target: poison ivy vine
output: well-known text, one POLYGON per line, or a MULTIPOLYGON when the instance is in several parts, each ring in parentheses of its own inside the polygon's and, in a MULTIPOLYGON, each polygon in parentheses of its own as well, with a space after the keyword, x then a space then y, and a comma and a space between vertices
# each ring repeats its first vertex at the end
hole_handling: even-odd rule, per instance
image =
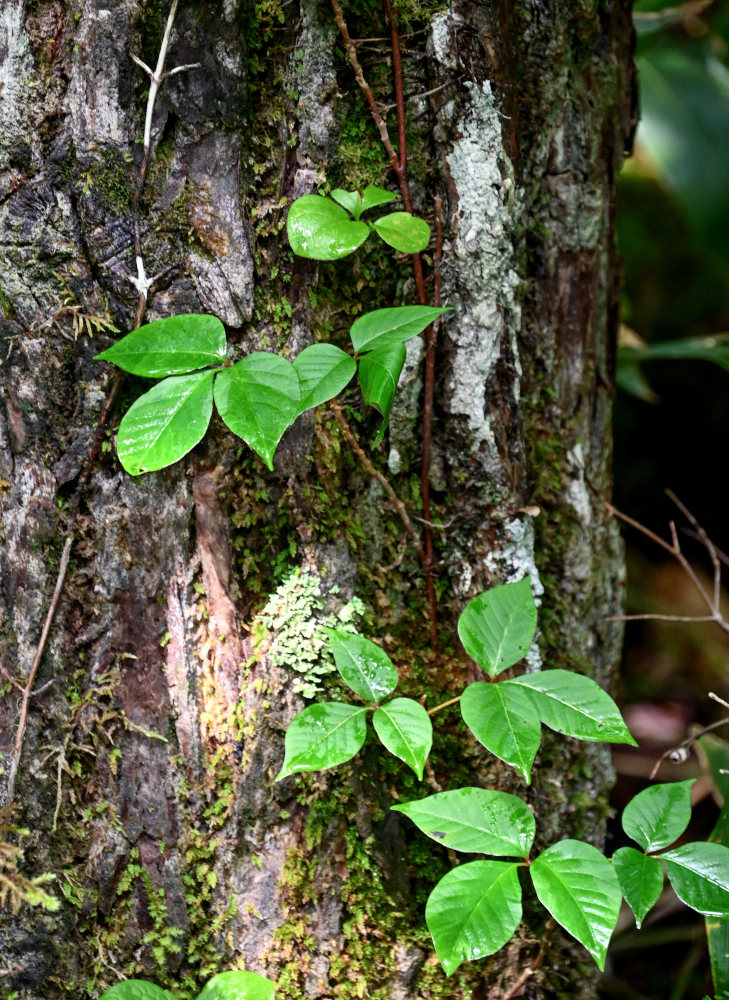
MULTIPOLYGON (((406 359, 405 342, 425 330, 445 309, 418 305, 379 309, 362 315, 352 325, 350 333, 354 357, 330 343, 316 343, 306 348, 291 361, 273 352, 255 351, 234 362, 229 355, 223 323, 213 315, 179 315, 140 326, 95 358, 111 362, 129 374, 161 380, 133 404, 120 422, 116 449, 123 468, 133 475, 159 470, 180 460, 203 439, 212 417, 213 403, 227 427, 245 441, 272 470, 275 450, 285 431, 302 413, 339 395, 357 372, 363 399, 381 413, 382 421, 374 443, 380 443, 387 427, 398 380, 406 359)), ((395 199, 394 193, 368 186, 363 193, 334 190, 335 201, 319 195, 306 195, 293 202, 288 221, 290 242, 297 253, 317 259, 333 259, 353 252, 372 230, 358 219, 366 209, 395 199)), ((430 233, 427 223, 404 212, 395 212, 377 219, 372 227, 388 244, 406 252, 426 246, 430 233)))
MULTIPOLYGON (((449 977, 464 961, 482 958, 499 950, 514 935, 522 916, 522 889, 517 869, 526 867, 537 898, 558 924, 585 946, 601 970, 624 897, 640 924, 663 890, 664 868, 679 899, 702 914, 729 919, 729 849, 716 843, 689 843, 666 851, 683 833, 690 819, 690 781, 651 786, 636 796, 622 814, 623 829, 642 849, 623 847, 609 861, 595 846, 573 839, 562 839, 531 857, 537 822, 528 804, 513 794, 479 787, 457 788, 391 807, 409 818, 421 832, 449 850, 486 856, 451 869, 434 888, 426 904, 426 921, 443 969, 449 977)), ((490 679, 469 684, 458 699, 463 720, 479 742, 513 768, 529 784, 543 725, 568 738, 636 745, 614 701, 596 682, 582 675, 559 669, 529 672, 503 681, 496 678, 523 659, 536 633, 537 612, 528 578, 494 588, 474 598, 461 613, 457 628, 465 649, 490 679)), ((360 700, 356 703, 326 702, 308 706, 294 718, 286 734, 284 762, 276 780, 299 772, 329 768, 350 760, 364 745, 368 713, 381 743, 422 779, 433 737, 430 712, 412 698, 389 698, 397 686, 398 672, 383 649, 362 636, 330 630, 329 641, 341 678, 360 700)))

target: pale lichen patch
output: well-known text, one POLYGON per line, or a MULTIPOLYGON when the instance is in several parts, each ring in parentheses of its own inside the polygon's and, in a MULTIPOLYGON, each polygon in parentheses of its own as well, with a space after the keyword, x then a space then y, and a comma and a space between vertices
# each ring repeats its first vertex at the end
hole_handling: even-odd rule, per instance
POLYGON ((494 438, 488 415, 488 391, 505 341, 516 359, 516 332, 520 319, 518 296, 520 281, 514 266, 514 250, 520 200, 516 197, 511 164, 503 145, 500 116, 489 82, 485 81, 480 89, 474 82, 465 84, 470 104, 459 122, 459 135, 446 159, 459 199, 454 221, 454 235, 450 254, 444 268, 445 280, 452 290, 448 297, 458 321, 448 323, 448 333, 455 344, 452 361, 450 410, 466 418, 475 445, 486 443, 490 459, 494 457, 494 438))

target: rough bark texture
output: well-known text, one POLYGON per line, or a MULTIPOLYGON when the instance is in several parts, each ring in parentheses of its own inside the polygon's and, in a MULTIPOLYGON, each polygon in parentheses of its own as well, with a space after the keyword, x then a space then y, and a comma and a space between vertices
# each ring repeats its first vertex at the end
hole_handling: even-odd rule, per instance
MULTIPOLYGON (((423 923, 423 898, 450 862, 388 812, 388 803, 423 793, 395 762, 367 747, 354 767, 274 784, 287 724, 303 703, 291 661, 305 640, 279 617, 282 578, 298 603, 298 624, 337 611, 356 593, 369 609, 362 630, 382 640, 402 671, 402 692, 444 701, 473 676, 453 637, 458 608, 486 586, 530 574, 542 604, 540 641, 528 661, 582 670, 608 686, 619 652, 619 630, 604 619, 620 607, 621 545, 602 507, 610 487, 610 410, 616 301, 612 211, 615 179, 631 129, 629 0, 521 0, 407 9, 405 65, 407 95, 435 91, 408 104, 412 187, 419 212, 430 216, 437 191, 446 204, 443 282, 451 314, 440 330, 432 482, 437 513, 442 653, 429 652, 422 575, 394 511, 348 450, 330 413, 302 417, 283 440, 272 475, 218 424, 185 462, 135 481, 120 470, 108 435, 89 476, 80 480, 113 374, 92 357, 132 324, 136 310, 131 205, 139 162, 147 80, 129 58, 133 51, 154 66, 167 10, 162 0, 13 0, 0 10, 0 289, 3 294, 0 441, 2 667, 21 682, 30 671, 65 535, 73 532, 72 562, 32 699, 16 792, 27 873, 54 872, 62 908, 51 915, 28 907, 0 924, 1 981, 21 999, 95 996, 123 976, 147 977, 192 997, 210 974, 237 964, 277 978, 279 998, 500 998, 538 951, 545 915, 528 907, 522 931, 503 952, 444 980, 423 923), (93 338, 73 326, 85 315, 107 323, 93 338), (314 576, 321 582, 318 604, 303 585, 314 576), (256 618, 268 600, 271 626, 256 618)), ((202 63, 165 84, 154 117, 155 156, 142 199, 143 245, 148 274, 172 265, 150 302, 149 319, 181 312, 214 312, 237 347, 299 350, 315 339, 343 340, 355 310, 414 300, 408 263, 373 245, 350 263, 321 266, 290 257, 282 229, 289 200, 326 182, 347 187, 386 181, 387 167, 325 3, 182 2, 168 64, 202 63)), ((606 748, 546 738, 527 797, 537 812, 540 845, 569 834, 601 843, 611 772, 606 748)), ((375 456, 403 498, 416 497, 421 348, 412 345, 387 449, 375 456)), ((455 712, 442 714, 432 761, 435 780, 447 787, 474 781, 524 793, 517 779, 465 737, 455 712)), ((595 983, 581 949, 552 931, 550 953, 520 994, 532 998, 593 996, 595 983)), ((393 100, 385 40, 360 47, 361 62, 380 100, 393 100)), ((0 706, 0 746, 9 762, 18 722, 18 691, 7 684, 0 706)), ((355 38, 386 35, 381 13, 358 5, 346 13, 355 38)), ((111 429, 142 384, 128 378, 110 421, 111 429)))

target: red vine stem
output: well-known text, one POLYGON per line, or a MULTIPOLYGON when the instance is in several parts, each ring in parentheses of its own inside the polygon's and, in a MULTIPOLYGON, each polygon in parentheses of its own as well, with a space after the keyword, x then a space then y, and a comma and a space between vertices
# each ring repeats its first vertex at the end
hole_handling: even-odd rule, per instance
MULTIPOLYGON (((354 43, 350 35, 339 0, 331 0, 335 20, 340 30, 355 77, 366 99, 392 169, 397 177, 404 209, 412 214, 412 201, 407 170, 407 134, 402 62, 399 31, 391 0, 384 0, 385 13, 390 25, 394 83, 397 113, 398 151, 394 147, 383 115, 363 72, 354 43)), ((432 650, 437 648, 437 604, 433 574, 434 551, 431 522, 429 482, 436 330, 432 324, 425 331, 426 356, 424 386, 422 460, 421 465, 421 496, 424 523, 424 547, 419 550, 424 569, 430 628, 430 643, 432 650)), ((421 256, 417 253, 411 255, 417 297, 420 305, 427 305, 427 298, 421 256)), ((437 235, 436 260, 442 253, 442 233, 440 199, 436 199, 436 223, 437 235)), ((440 287, 440 275, 436 273, 434 305, 439 305, 440 287)))

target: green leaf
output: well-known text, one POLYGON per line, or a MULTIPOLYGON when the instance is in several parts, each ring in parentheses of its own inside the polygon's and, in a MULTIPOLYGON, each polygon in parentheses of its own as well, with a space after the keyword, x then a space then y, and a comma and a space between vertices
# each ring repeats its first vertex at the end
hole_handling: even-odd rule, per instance
POLYGON ((147 981, 132 979, 116 983, 102 994, 99 1000, 175 1000, 175 995, 147 981))
POLYGON ((373 725, 380 740, 388 751, 405 762, 415 773, 420 781, 423 777, 423 770, 432 745, 432 724, 426 710, 417 702, 408 698, 397 698, 387 702, 375 711, 373 718, 373 725))
POLYGON ((637 745, 626 726, 614 701, 596 682, 583 675, 560 669, 525 674, 503 683, 522 686, 531 692, 540 720, 550 728, 562 734, 589 741, 601 741, 637 745))
POLYGON ((406 360, 406 348, 401 344, 391 344, 372 351, 359 360, 359 379, 364 402, 377 408, 384 418, 372 446, 379 444, 383 437, 388 423, 398 381, 406 360))
POLYGON ((481 594, 468 603, 461 614, 458 623, 458 632, 466 652, 493 678, 523 658, 529 650, 536 631, 537 621, 537 611, 532 593, 530 578, 526 577, 519 581, 495 587, 481 594))
POLYGON ((387 244, 399 251, 412 254, 420 252, 426 248, 430 239, 430 228, 424 220, 416 217, 407 212, 395 212, 381 217, 374 222, 374 229, 387 244))
POLYGON ((217 317, 210 315, 187 314, 174 316, 144 325, 130 333, 104 352, 95 356, 95 360, 110 361, 125 371, 139 376, 162 378, 171 375, 182 374, 213 365, 219 365, 226 361, 226 340, 224 326, 217 317))
POLYGON ((550 846, 531 865, 529 869, 538 898, 558 923, 586 947, 602 972, 604 966, 607 948, 618 917, 622 896, 617 876, 610 862, 593 846, 579 841, 567 839, 550 846))
POLYGON ((484 860, 480 860, 459 866, 444 876, 431 893, 426 905, 426 920, 439 959, 447 975, 452 975, 464 960, 474 960, 497 952, 511 937, 522 919, 521 890, 517 873, 518 864, 484 860))
POLYGON ((225 972, 212 976, 198 996, 196 1000, 274 1000, 275 993, 274 984, 268 979, 252 972, 235 970, 225 972))
POLYGON ((690 843, 660 855, 666 866, 669 879, 676 894, 685 904, 703 914, 723 918, 729 917, 729 848, 715 843, 690 843))
POLYGON ((358 191, 349 192, 345 190, 336 188, 330 192, 331 198, 349 212, 353 216, 355 220, 359 220, 362 210, 362 199, 358 191))
POLYGON ((301 413, 334 397, 342 391, 356 372, 356 361, 333 344, 321 343, 311 345, 299 353, 292 363, 299 379, 301 396, 299 404, 299 412, 301 413))
POLYGON ((221 417, 230 430, 245 441, 261 457, 268 467, 272 469, 273 456, 282 435, 299 414, 300 394, 299 376, 291 363, 275 354, 264 352, 253 352, 217 375, 214 386, 214 399, 221 417))
POLYGON ((475 737, 491 752, 518 771, 526 782, 530 782, 531 768, 541 740, 541 730, 540 721, 531 698, 527 692, 504 683, 475 682, 466 688, 461 698, 460 705, 463 718, 475 737))
POLYGON ((466 787, 431 795, 426 798, 392 807, 394 811, 402 812, 412 820, 421 831, 447 848, 465 852, 474 852, 507 857, 528 857, 535 834, 535 819, 529 807, 518 797, 504 792, 473 787, 466 787))
POLYGON ((622 815, 623 830, 647 852, 653 852, 669 846, 682 834, 688 825, 691 813, 691 788, 694 783, 694 779, 684 781, 650 786, 636 795, 625 808, 622 815))
POLYGON ((389 657, 383 649, 368 639, 358 634, 326 628, 326 631, 337 669, 349 687, 368 702, 377 703, 393 691, 398 684, 398 673, 389 657))
POLYGON ((360 316, 351 326, 350 335, 353 347, 358 354, 381 347, 402 343, 422 332, 447 309, 424 306, 405 306, 374 310, 360 316))
POLYGON ((700 749, 705 756, 717 793, 725 805, 729 799, 729 742, 709 732, 699 739, 698 744, 700 749))
POLYGON ((328 769, 351 759, 362 747, 366 734, 365 708, 341 703, 319 703, 307 707, 294 718, 286 732, 285 743, 285 759, 276 781, 296 772, 328 769))
POLYGON ((120 423, 117 440, 118 457, 125 470, 132 475, 158 470, 177 462, 200 441, 206 432, 212 412, 212 387, 214 374, 211 370, 187 375, 164 379, 142 396, 131 406, 120 423))
POLYGON ((374 186, 368 185, 365 189, 362 195, 362 205, 361 212, 367 211, 368 209, 397 200, 397 196, 394 192, 374 186))
POLYGON ((659 898, 664 882, 664 875, 659 860, 631 847, 623 847, 616 851, 611 860, 619 881, 623 896, 635 915, 637 926, 641 926, 643 919, 659 898))
POLYGON ((288 213, 287 230, 290 245, 293 251, 300 256, 318 260, 336 260, 356 250, 366 239, 371 229, 364 223, 352 221, 345 210, 330 199, 319 195, 304 195, 294 201, 288 213))

